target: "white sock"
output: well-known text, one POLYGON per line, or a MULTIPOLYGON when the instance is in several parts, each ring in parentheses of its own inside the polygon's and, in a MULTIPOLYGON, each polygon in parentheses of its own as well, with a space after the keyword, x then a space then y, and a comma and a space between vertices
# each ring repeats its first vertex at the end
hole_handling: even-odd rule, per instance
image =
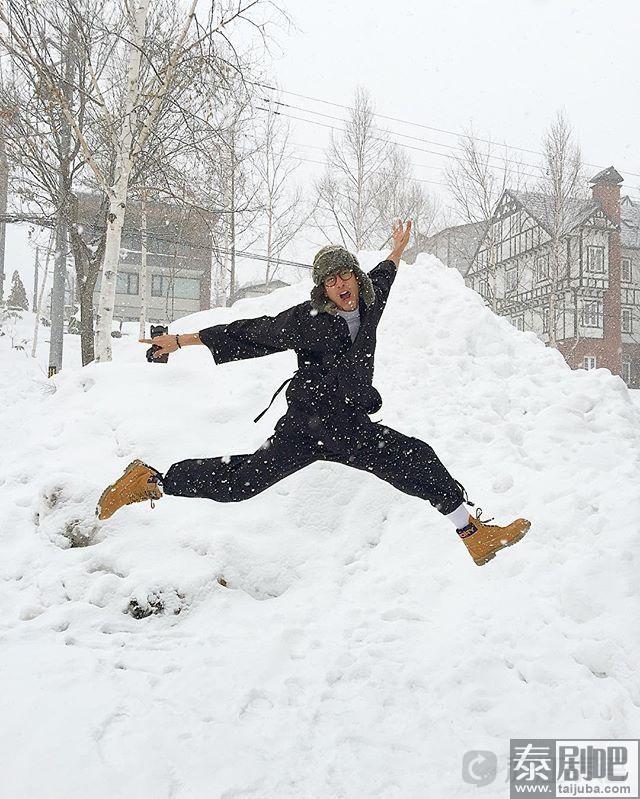
POLYGON ((452 522, 457 530, 461 529, 466 526, 469 522, 470 511, 469 511, 464 504, 462 504, 452 512, 446 515, 447 519, 452 522))

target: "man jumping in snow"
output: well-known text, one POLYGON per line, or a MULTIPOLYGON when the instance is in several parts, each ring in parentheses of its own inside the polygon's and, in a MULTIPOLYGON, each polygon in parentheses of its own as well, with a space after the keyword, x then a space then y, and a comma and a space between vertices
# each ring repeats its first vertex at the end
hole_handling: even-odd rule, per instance
POLYGON ((192 334, 164 335, 142 342, 159 346, 153 357, 160 357, 189 345, 207 345, 217 364, 261 356, 292 349, 297 353, 298 368, 287 389, 288 412, 276 423, 274 434, 253 454, 181 461, 172 465, 164 475, 139 460, 133 461, 118 480, 103 492, 96 511, 100 519, 107 519, 125 504, 159 499, 164 495, 207 498, 220 502, 235 502, 253 497, 289 475, 320 459, 371 472, 403 492, 428 501, 451 522, 477 565, 483 565, 494 557, 496 552, 521 540, 531 525, 521 518, 504 527, 486 524, 481 518, 481 508, 473 516, 464 503, 471 504, 462 485, 454 480, 429 445, 369 419, 383 405, 379 392, 372 386, 377 328, 411 230, 411 220, 404 225, 399 221, 393 225, 393 248, 389 256, 366 275, 361 269, 355 256, 340 246, 330 245, 318 251, 313 264, 313 288, 310 299, 273 317, 266 316, 213 326, 192 334))

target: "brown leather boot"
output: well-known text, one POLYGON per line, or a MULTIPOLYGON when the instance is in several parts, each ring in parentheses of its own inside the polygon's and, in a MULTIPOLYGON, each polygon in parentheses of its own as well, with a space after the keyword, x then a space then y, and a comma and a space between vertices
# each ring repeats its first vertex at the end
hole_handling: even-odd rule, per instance
POLYGON ((154 500, 160 499, 163 495, 158 483, 162 476, 158 471, 139 460, 135 460, 128 465, 123 474, 115 483, 107 487, 100 497, 96 510, 96 514, 100 520, 107 519, 123 506, 150 499, 152 507, 154 500))
POLYGON ((479 507, 477 513, 478 518, 469 515, 469 524, 457 531, 464 542, 475 563, 480 566, 486 564, 489 560, 493 559, 498 551, 514 544, 521 540, 530 528, 531 524, 528 520, 520 518, 505 527, 490 525, 480 519, 482 511, 479 507))

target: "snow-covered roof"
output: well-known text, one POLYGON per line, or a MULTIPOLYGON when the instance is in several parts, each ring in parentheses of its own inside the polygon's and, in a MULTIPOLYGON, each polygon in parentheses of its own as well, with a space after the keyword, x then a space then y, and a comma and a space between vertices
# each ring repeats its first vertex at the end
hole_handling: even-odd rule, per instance
MULTIPOLYGON (((551 233, 553 226, 553 215, 552 196, 541 193, 507 190, 509 194, 515 198, 525 209, 547 232, 551 233)), ((568 216, 563 227, 561 234, 566 234, 585 221, 596 211, 600 208, 599 202, 591 198, 576 198, 568 201, 568 216)))
POLYGON ((640 248, 640 204, 634 204, 632 200, 628 197, 624 197, 621 203, 621 229, 620 233, 621 239, 621 246, 625 247, 640 248))

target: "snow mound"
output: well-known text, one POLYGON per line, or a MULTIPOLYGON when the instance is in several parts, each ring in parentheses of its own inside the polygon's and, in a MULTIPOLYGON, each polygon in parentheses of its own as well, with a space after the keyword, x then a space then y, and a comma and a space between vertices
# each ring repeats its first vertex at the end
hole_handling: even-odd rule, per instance
MULTIPOLYGON (((402 494, 370 475, 335 464, 314 464, 249 501, 228 505, 165 496, 156 507, 133 505, 100 524, 93 515, 97 497, 136 456, 164 471, 175 460, 253 451, 268 437, 285 404, 281 396, 258 426, 251 422, 296 365, 292 352, 218 367, 204 347, 187 348, 164 365, 147 363, 134 335, 114 340, 114 363, 70 368, 48 381, 41 366, 0 336, 0 437, 3 453, 0 480, 1 718, 0 771, 7 797, 97 797, 375 797, 475 796, 475 787, 461 781, 461 758, 468 749, 494 750, 503 769, 486 796, 503 796, 509 737, 633 738, 640 726, 637 509, 640 505, 640 407, 621 379, 604 370, 570 371, 559 354, 491 313, 458 274, 426 255, 411 266, 402 264, 380 327, 375 383, 383 395, 385 424, 428 441, 474 500, 501 524, 519 515, 533 521, 528 537, 483 568, 475 567, 451 526, 428 504, 402 494)), ((309 281, 177 321, 171 329, 182 333, 237 318, 276 313, 308 297, 309 281)), ((361 263, 371 269, 379 254, 362 253, 361 263)))

